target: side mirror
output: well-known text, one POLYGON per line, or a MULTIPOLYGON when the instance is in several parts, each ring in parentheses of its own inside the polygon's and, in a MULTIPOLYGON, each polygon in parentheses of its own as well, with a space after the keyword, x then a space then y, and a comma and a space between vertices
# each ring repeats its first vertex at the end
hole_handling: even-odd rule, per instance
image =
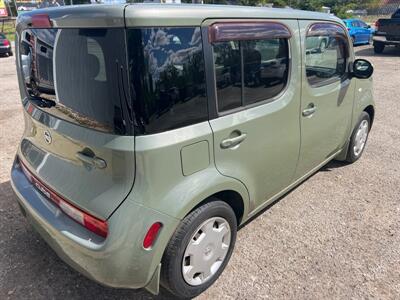
POLYGON ((369 25, 367 25, 366 28, 370 29, 372 27, 369 25))
POLYGON ((361 79, 366 79, 372 76, 374 69, 371 63, 368 61, 364 59, 356 59, 353 64, 352 67, 352 76, 361 79))

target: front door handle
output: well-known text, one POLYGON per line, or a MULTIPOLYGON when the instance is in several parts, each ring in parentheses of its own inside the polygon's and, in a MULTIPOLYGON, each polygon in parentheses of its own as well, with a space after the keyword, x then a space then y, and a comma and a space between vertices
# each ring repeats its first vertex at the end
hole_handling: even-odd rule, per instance
POLYGON ((308 105, 307 108, 304 109, 302 113, 303 116, 306 117, 313 115, 316 111, 317 110, 316 106, 312 103, 308 105))
POLYGON ((248 134, 243 133, 236 137, 226 139, 221 142, 220 145, 221 148, 224 149, 232 148, 238 145, 246 139, 247 135, 248 134))

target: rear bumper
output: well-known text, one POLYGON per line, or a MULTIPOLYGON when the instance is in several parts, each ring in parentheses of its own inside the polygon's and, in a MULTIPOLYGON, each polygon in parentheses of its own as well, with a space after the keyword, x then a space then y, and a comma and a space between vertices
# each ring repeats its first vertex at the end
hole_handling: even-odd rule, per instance
POLYGON ((150 283, 158 282, 158 277, 154 280, 153 275, 158 276, 158 269, 164 249, 170 237, 178 224, 178 220, 133 202, 127 198, 108 220, 109 232, 106 239, 100 237, 89 231, 71 219, 50 201, 29 182, 16 161, 13 166, 11 174, 11 182, 22 210, 28 220, 44 239, 65 262, 84 275, 104 285, 112 287, 135 288, 145 287, 150 283), (161 222, 163 227, 152 249, 146 251, 142 246, 143 239, 148 229, 155 222, 161 222))
POLYGON ((397 41, 387 40, 386 36, 380 35, 377 35, 373 36, 373 41, 378 43, 382 43, 386 45, 400 45, 400 41, 397 41))
POLYGON ((5 54, 11 52, 12 52, 11 46, 0 46, 0 54, 5 54))

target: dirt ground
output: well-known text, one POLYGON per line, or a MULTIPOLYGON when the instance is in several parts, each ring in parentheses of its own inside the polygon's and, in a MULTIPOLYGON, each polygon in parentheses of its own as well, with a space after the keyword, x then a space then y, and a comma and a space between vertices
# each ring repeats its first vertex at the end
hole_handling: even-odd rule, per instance
MULTIPOLYGON (((400 81, 400 52, 393 49, 377 56, 367 47, 357 47, 356 54, 372 61, 375 66, 375 80, 376 118, 363 159, 352 165, 331 163, 240 230, 232 259, 221 277, 200 299, 258 299, 262 298, 281 299, 400 299, 400 81)), ((19 101, 14 58, 0 57, 0 299, 122 299, 152 299, 151 295, 145 291, 119 290, 103 287, 83 277, 63 263, 27 223, 19 212, 9 179, 9 172, 23 128, 22 108, 19 101)))

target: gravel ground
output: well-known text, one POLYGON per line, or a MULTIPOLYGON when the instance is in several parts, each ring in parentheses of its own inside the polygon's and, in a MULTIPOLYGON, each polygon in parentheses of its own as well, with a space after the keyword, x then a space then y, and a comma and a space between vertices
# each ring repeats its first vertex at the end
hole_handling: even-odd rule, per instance
MULTIPOLYGON (((400 102, 399 94, 400 74, 400 52, 393 49, 377 57, 369 47, 357 47, 357 56, 369 58, 375 64, 375 98, 377 103, 375 123, 363 159, 352 165, 331 163, 263 213, 239 231, 236 247, 230 263, 221 277, 200 299, 234 298, 247 299, 263 298, 280 299, 369 299, 400 299, 400 102)), ((118 290, 103 287, 83 277, 62 262, 26 222, 19 212, 9 179, 9 172, 23 128, 22 110, 19 100, 15 71, 14 58, 0 58, 0 299, 59 299, 67 297, 71 299, 140 299, 153 298, 147 291, 118 290)))

